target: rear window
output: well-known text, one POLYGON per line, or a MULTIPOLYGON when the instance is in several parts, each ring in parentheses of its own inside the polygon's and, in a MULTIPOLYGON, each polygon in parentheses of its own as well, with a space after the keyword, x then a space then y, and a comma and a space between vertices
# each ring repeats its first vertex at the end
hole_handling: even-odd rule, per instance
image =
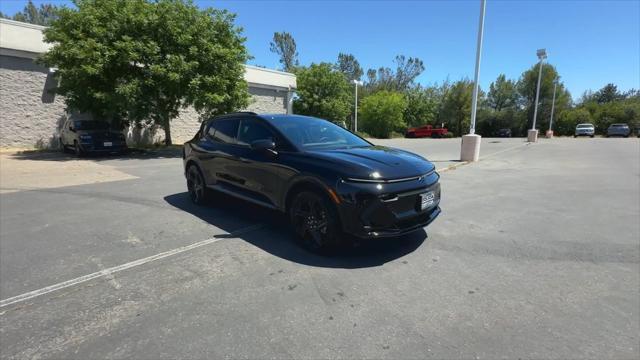
POLYGON ((239 122, 237 119, 226 119, 224 120, 220 120, 214 121, 210 127, 207 132, 208 136, 214 140, 223 143, 235 143, 235 138, 237 134, 239 122))
POLYGON ((93 120, 80 120, 78 121, 74 121, 73 124, 75 129, 78 130, 106 130, 110 128, 110 124, 109 123, 105 121, 93 120))
POLYGON ((611 127, 625 128, 629 126, 626 124, 612 124, 611 127))

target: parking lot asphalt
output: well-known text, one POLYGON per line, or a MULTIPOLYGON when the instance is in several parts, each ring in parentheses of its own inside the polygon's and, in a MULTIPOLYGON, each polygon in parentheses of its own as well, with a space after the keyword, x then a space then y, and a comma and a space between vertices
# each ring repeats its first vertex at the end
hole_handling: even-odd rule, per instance
MULTIPOLYGON (((79 160, 127 174, 132 178, 70 186, 40 187, 0 194, 0 301, 13 298, 73 279, 78 283, 0 307, 0 357, 5 358, 358 358, 640 358, 640 141, 636 139, 546 139, 529 146, 520 139, 482 139, 484 160, 441 173, 443 214, 429 228, 402 238, 365 243, 332 257, 313 256, 295 245, 282 215, 219 195, 206 207, 193 206, 187 198, 180 157, 157 155, 79 160), (107 269, 109 274, 83 281, 81 277, 107 269), (129 267, 110 273, 115 267, 125 264, 129 267)), ((454 164, 459 152, 459 139, 394 139, 375 142, 424 154, 440 168, 454 164)), ((48 162, 55 167, 76 160, 62 155, 16 156, 16 160, 48 162)))

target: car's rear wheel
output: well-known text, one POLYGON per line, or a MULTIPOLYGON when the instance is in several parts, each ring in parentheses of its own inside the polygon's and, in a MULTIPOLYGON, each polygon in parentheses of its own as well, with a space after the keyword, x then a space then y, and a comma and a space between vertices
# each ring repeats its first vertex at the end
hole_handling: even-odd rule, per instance
POLYGON ((315 192, 309 191, 303 191, 294 196, 289 213, 292 226, 299 240, 304 247, 313 252, 325 254, 335 249, 338 245, 341 233, 337 213, 327 197, 315 192))
POLYGON ((187 170, 187 187, 189 195, 193 203, 200 205, 204 204, 207 198, 207 191, 206 184, 203 177, 201 172, 196 165, 191 165, 187 170))

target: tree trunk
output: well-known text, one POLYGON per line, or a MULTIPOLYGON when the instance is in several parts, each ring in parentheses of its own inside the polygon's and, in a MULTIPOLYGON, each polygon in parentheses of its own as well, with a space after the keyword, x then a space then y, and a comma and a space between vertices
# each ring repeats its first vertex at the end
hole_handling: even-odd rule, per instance
POLYGON ((170 126, 170 122, 168 118, 166 116, 163 126, 165 134, 165 140, 164 138, 165 145, 172 145, 171 133, 170 126))

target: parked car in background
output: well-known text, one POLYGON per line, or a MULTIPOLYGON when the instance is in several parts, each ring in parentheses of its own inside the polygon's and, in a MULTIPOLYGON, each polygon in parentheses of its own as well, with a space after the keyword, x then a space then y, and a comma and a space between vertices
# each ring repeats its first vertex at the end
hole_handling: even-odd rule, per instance
POLYGON ((626 124, 612 124, 608 127, 606 136, 608 137, 613 136, 620 136, 627 137, 630 135, 631 131, 630 127, 626 124))
POLYGON ((636 130, 636 134, 639 139, 640 137, 640 125, 638 125, 635 130, 636 130))
POLYGON ((67 119, 60 132, 59 143, 61 150, 65 151, 70 148, 74 151, 77 156, 81 156, 88 153, 121 153, 127 151, 126 139, 122 132, 111 129, 109 122, 98 120, 77 120, 67 119))
POLYGON ((431 125, 423 125, 425 126, 411 128, 407 129, 406 134, 405 132, 405 137, 410 138, 421 138, 426 137, 437 138, 444 137, 449 132, 445 127, 435 128, 431 125))
POLYGON ((574 137, 583 136, 589 136, 593 138, 595 134, 595 129, 593 124, 587 123, 582 123, 584 124, 579 124, 577 125, 575 130, 574 137))
POLYGON ((511 129, 507 128, 503 128, 505 129, 499 129, 497 133, 497 136, 500 137, 511 137, 512 135, 511 129))
POLYGON ((341 242, 343 232, 362 238, 394 237, 422 228, 432 222, 439 214, 440 191, 439 176, 433 164, 420 156, 403 150, 374 145, 330 121, 300 115, 261 115, 245 112, 224 115, 205 121, 193 139, 185 143, 183 149, 184 168, 190 199, 197 204, 203 204, 212 189, 234 197, 286 213, 298 238, 304 246, 313 251, 323 252, 333 248, 341 242))

